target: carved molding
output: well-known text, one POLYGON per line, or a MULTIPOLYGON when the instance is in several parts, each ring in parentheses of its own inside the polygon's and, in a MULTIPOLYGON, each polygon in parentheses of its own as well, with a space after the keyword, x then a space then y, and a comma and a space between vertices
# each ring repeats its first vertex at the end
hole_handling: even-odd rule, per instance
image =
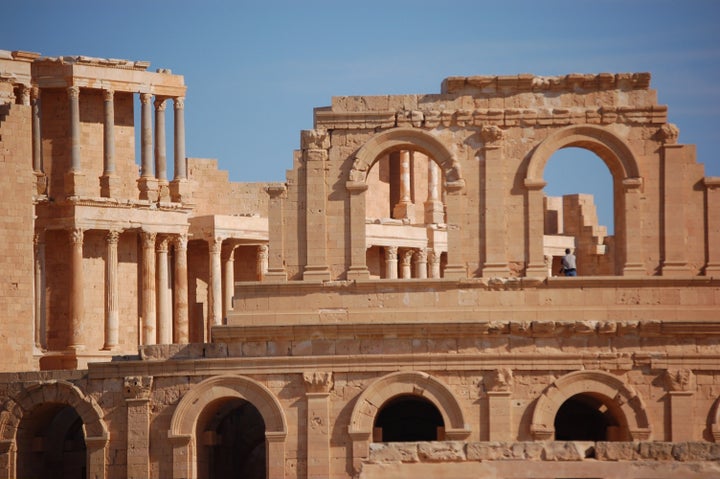
POLYGON ((666 385, 669 391, 681 391, 685 392, 694 390, 696 386, 695 376, 691 369, 681 368, 679 369, 670 369, 666 370, 663 377, 666 385))
POLYGON ((669 145, 676 144, 678 140, 679 136, 679 130, 675 124, 669 123, 665 123, 659 129, 656 134, 657 139, 663 143, 669 145))
POLYGON ((514 380, 512 370, 508 368, 499 368, 492 371, 492 372, 486 381, 486 387, 487 391, 500 392, 507 392, 511 390, 514 383, 514 380))
POLYGON ((123 394, 126 399, 149 399, 150 394, 153 382, 153 376, 128 376, 124 378, 123 389, 123 394))
POLYGON ((319 372, 316 371, 312 372, 303 372, 303 380, 306 388, 306 392, 311 393, 328 393, 332 388, 334 383, 333 380, 333 372, 319 372))
POLYGON ((303 130, 301 133, 301 149, 328 149, 330 146, 330 138, 327 130, 323 129, 315 129, 311 130, 303 130))

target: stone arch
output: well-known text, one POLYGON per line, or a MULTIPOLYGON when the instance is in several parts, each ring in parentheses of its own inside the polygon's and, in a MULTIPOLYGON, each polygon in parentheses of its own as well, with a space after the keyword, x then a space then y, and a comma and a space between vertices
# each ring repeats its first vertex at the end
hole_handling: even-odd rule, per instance
POLYGON ((545 390, 538 400, 534 408, 530 430, 536 440, 551 440, 554 436, 554 419, 561 405, 568 399, 578 394, 587 393, 596 394, 614 402, 622 414, 622 420, 626 423, 629 435, 633 441, 650 440, 651 430, 644 403, 634 390, 620 379, 606 372, 600 371, 576 371, 559 378, 545 390))
POLYGON ((720 443, 720 397, 718 397, 712 409, 710 417, 710 431, 713 439, 715 443, 720 443))
POLYGON ((445 435, 448 440, 464 440, 470 435, 471 430, 465 419, 463 411, 458 400, 449 388, 437 379, 426 373, 414 371, 401 371, 386 375, 374 381, 360 394, 352 411, 348 428, 353 444, 353 466, 358 470, 363 459, 367 457, 373 428, 374 419, 380 407, 388 400, 400 395, 411 395, 423 397, 432 403, 439 411, 443 418, 445 426, 445 435))
POLYGON ((177 478, 196 478, 195 461, 196 451, 193 442, 197 420, 203 410, 213 401, 223 398, 239 398, 247 401, 257 408, 264 420, 267 451, 268 478, 272 479, 284 477, 284 445, 287 434, 286 418, 281 404, 272 392, 260 383, 249 378, 235 375, 221 375, 207 379, 196 385, 181 398, 173 414, 168 435, 173 447, 173 476, 177 478))
MULTIPOLYGON (((35 383, 25 387, 15 396, 7 400, 0 411, 0 441, 6 444, 8 449, 13 455, 17 455, 17 447, 15 443, 18 429, 23 418, 35 408, 44 404, 62 404, 73 408, 82 420, 87 452, 87 471, 88 477, 105 478, 105 450, 109 437, 107 426, 103 418, 103 411, 92 397, 85 394, 76 386, 65 380, 54 380, 35 383)), ((1 477, 15 477, 16 458, 11 458, 8 462, 2 464, 1 477)))
POLYGON ((528 159, 524 182, 527 198, 527 226, 528 230, 527 249, 528 272, 541 273, 544 268, 542 246, 543 233, 542 208, 542 189, 545 185, 543 174, 545 166, 550 158, 556 151, 566 147, 579 147, 595 153, 607 166, 613 177, 614 215, 617 243, 622 249, 616 259, 616 273, 621 274, 643 274, 641 243, 639 193, 642 186, 639 165, 632 150, 626 141, 614 132, 603 127, 591 125, 574 125, 559 129, 543 140, 535 149, 528 159))
POLYGON ((416 149, 432 158, 445 173, 446 185, 450 190, 464 187, 464 181, 461 174, 459 163, 443 143, 434 136, 425 131, 412 128, 401 127, 385 131, 374 136, 369 140, 357 151, 349 177, 352 182, 364 182, 370 169, 377 159, 387 152, 405 147, 416 149))

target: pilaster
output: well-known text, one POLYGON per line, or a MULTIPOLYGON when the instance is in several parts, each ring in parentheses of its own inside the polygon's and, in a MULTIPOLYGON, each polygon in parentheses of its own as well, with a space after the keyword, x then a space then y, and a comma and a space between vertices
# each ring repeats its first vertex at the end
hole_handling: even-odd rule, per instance
POLYGON ((467 277, 467 267, 464 261, 463 250, 463 237, 462 226, 465 222, 466 203, 464 193, 464 181, 460 180, 446 183, 446 188, 447 222, 448 262, 444 271, 444 277, 448 279, 462 279, 467 277))
POLYGON ((329 400, 329 395, 333 385, 332 372, 304 372, 303 377, 306 389, 307 411, 307 479, 325 479, 331 477, 330 470, 330 448, 331 428, 329 400))
POLYGON ((547 268, 545 264, 544 249, 543 243, 544 239, 544 220, 543 189, 546 184, 544 181, 533 181, 526 178, 525 183, 527 199, 526 226, 527 263, 525 276, 530 277, 546 277, 547 273, 547 268))
MULTIPOLYGON (((663 169, 663 180, 664 198, 662 202, 663 208, 663 258, 661 266, 663 276, 690 276, 691 272, 688 264, 687 255, 688 247, 685 223, 686 213, 686 201, 683 194, 686 189, 685 175, 686 169, 684 165, 695 158, 695 153, 690 145, 679 145, 674 143, 677 139, 677 135, 665 135, 666 141, 661 150, 661 158, 664 164, 663 169)), ((666 125, 671 132, 678 131, 670 129, 671 125, 666 125)))
POLYGON ((707 261, 704 274, 707 276, 720 276, 720 177, 705 177, 703 183, 705 187, 705 202, 707 233, 706 237, 707 245, 707 261))
POLYGON ((509 269, 507 259, 505 238, 507 227, 505 200, 509 190, 506 184, 506 175, 503 154, 503 140, 504 132, 499 127, 487 125, 482 127, 480 135, 483 142, 485 174, 484 179, 484 203, 483 207, 484 219, 484 233, 480 239, 484 246, 485 256, 482 268, 482 276, 487 278, 500 276, 505 277, 509 276, 509 269))
POLYGON ((349 196, 350 211, 348 212, 350 225, 350 259, 351 263, 346 275, 348 280, 367 279, 371 276, 367 267, 367 254, 365 222, 366 212, 366 193, 368 189, 368 185, 363 181, 347 181, 346 186, 349 196))
POLYGON ((126 451, 127 473, 127 479, 145 479, 150 477, 149 451, 150 441, 150 396, 153 380, 153 376, 130 376, 124 378, 124 393, 127 412, 127 447, 126 451))
POLYGON ((689 369, 679 369, 675 370, 666 370, 664 378, 668 390, 670 413, 670 430, 671 436, 669 440, 675 442, 691 441, 696 437, 693 427, 695 423, 694 412, 694 394, 696 387, 695 374, 689 369))
POLYGON ((642 228, 641 194, 642 184, 642 178, 626 178, 622 183, 624 191, 624 199, 625 209, 624 213, 625 225, 625 259, 622 274, 628 276, 645 275, 645 268, 643 262, 643 252, 642 243, 643 239, 642 228))
POLYGON ((268 235, 268 268, 264 280, 268 282, 283 282, 287 281, 287 276, 284 265, 284 229, 283 225, 284 217, 284 201, 286 197, 286 187, 283 185, 272 185, 265 188, 269 196, 268 217, 269 228, 268 235))
POLYGON ((327 213, 326 208, 327 194, 326 187, 327 181, 325 177, 330 141, 327 130, 316 129, 303 131, 301 138, 302 153, 305 164, 306 178, 305 198, 306 206, 305 212, 306 226, 306 262, 303 272, 303 280, 323 281, 331 279, 327 258, 327 213))
POLYGON ((489 412, 488 441, 509 441, 513 440, 512 427, 511 390, 513 382, 512 370, 505 368, 501 368, 493 371, 487 381, 486 390, 488 404, 487 411, 489 412))

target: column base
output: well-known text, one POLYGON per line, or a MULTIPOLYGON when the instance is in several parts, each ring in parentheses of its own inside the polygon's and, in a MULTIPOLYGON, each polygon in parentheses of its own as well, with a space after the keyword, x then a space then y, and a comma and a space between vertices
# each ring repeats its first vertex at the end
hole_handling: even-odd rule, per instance
POLYGON ((331 278, 330 272, 328 266, 305 266, 303 273, 303 281, 329 281, 331 278))
POLYGON ((169 184, 167 180, 158 180, 159 199, 157 200, 160 202, 170 202, 170 193, 169 184))
POLYGON ((46 195, 47 191, 47 177, 44 173, 40 172, 34 172, 36 179, 35 183, 36 187, 36 193, 39 195, 46 195))
POLYGON ((548 276, 548 269, 547 265, 543 264, 529 264, 526 269, 525 274, 526 277, 540 278, 544 278, 548 276))
POLYGON ((66 173, 64 177, 64 189, 66 196, 70 197, 75 196, 80 196, 82 188, 81 184, 85 176, 83 173, 70 171, 66 173))
POLYGON ((424 222, 428 224, 438 224, 445 223, 444 215, 444 211, 442 203, 437 201, 432 201, 430 202, 426 202, 424 206, 424 222))
POLYGON ((370 272, 366 266, 352 266, 347 270, 346 276, 348 280, 355 280, 370 279, 370 272))
POLYGON ((158 180, 152 177, 142 177, 137 180, 139 193, 139 198, 142 200, 148 200, 152 202, 157 202, 159 198, 158 180))
POLYGON ((462 265, 458 265, 448 264, 445 268, 443 273, 443 277, 447 279, 463 279, 467 278, 467 272, 466 267, 462 265))
POLYGON ((264 276, 264 282, 273 283, 282 283, 287 282, 287 272, 283 269, 268 269, 264 276))
POLYGON ((505 263, 485 263, 482 267, 482 278, 501 277, 506 277, 510 276, 510 271, 508 265, 505 263))
POLYGON ((714 263, 710 263, 706 265, 704 272, 705 276, 709 276, 720 277, 720 264, 714 263))
POLYGON ((104 175, 99 178, 100 180, 100 185, 101 197, 110 198, 114 198, 119 196, 119 192, 120 178, 114 175, 104 175))
POLYGON ((411 203, 398 203, 393 209, 393 218, 400 219, 408 219, 411 223, 415 223, 416 213, 415 209, 415 205, 411 203))
POLYGON ((622 276, 645 276, 646 272, 643 264, 639 263, 626 263, 623 267, 622 276))
POLYGON ((662 263, 661 274, 662 276, 675 277, 688 277, 693 276, 686 262, 671 262, 667 261, 662 263))
POLYGON ((192 196, 192 189, 190 181, 186 179, 177 179, 170 182, 169 187, 170 199, 174 202, 185 203, 189 203, 192 196))

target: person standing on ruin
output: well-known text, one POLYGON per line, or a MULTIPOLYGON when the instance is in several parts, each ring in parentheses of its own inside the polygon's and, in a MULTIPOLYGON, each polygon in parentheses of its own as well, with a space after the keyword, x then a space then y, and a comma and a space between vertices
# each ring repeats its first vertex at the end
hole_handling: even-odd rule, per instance
POLYGON ((576 255, 572 254, 570 248, 565 248, 565 254, 562 258, 562 271, 565 276, 572 277, 577 276, 576 261, 576 255))

